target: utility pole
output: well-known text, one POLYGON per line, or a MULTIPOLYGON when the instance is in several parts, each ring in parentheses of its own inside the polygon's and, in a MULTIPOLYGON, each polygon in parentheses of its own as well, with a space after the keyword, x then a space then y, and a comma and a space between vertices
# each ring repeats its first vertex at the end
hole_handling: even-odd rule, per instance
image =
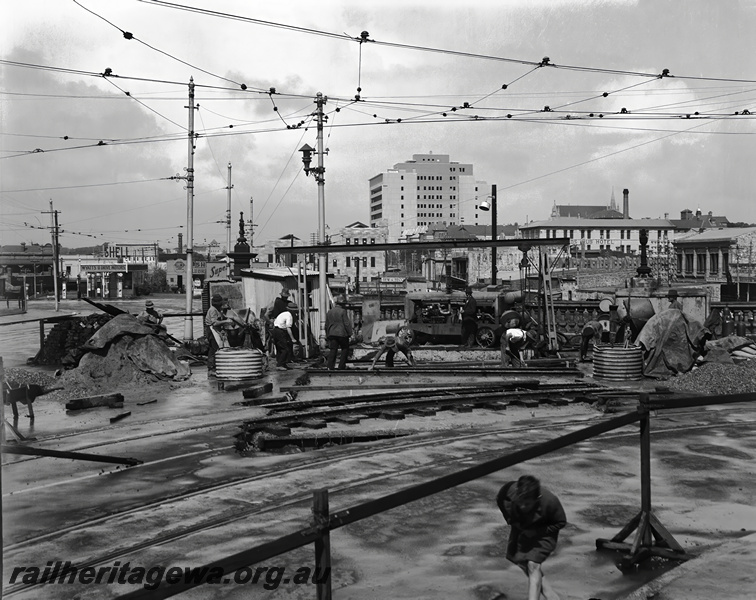
POLYGON ((59 311, 58 280, 59 273, 58 266, 59 245, 58 236, 58 226, 57 211, 54 210, 52 199, 50 202, 51 228, 52 250, 53 255, 52 266, 54 291, 55 311, 59 311))
MULTIPOLYGON (((325 212, 325 176, 323 138, 323 126, 324 118, 323 107, 328 100, 318 91, 315 102, 317 107, 317 137, 318 159, 318 171, 320 176, 317 181, 318 185, 318 213, 319 217, 318 228, 318 241, 321 246, 325 244, 325 229, 326 225, 325 212)), ((327 279, 327 254, 322 250, 319 254, 318 266, 319 274, 319 344, 321 349, 327 348, 325 321, 328 308, 327 279)))
MULTIPOLYGON (((492 184, 491 193, 492 197, 491 208, 492 232, 492 241, 497 240, 497 184, 492 184)), ((494 244, 491 249, 491 257, 492 261, 491 268, 491 285, 494 286, 497 284, 497 250, 494 244)))
MULTIPOLYGON (((227 248, 226 252, 228 254, 231 250, 231 190, 233 187, 231 181, 232 166, 229 161, 228 166, 227 200, 227 218, 226 222, 227 228, 227 248)), ((227 256, 227 274, 229 281, 232 277, 231 262, 230 257, 227 256)))
POLYGON ((186 170, 187 208, 187 220, 186 267, 186 315, 184 325, 184 340, 193 340, 193 321, 192 312, 193 290, 193 199, 194 177, 193 159, 194 151, 194 92, 195 84, 190 76, 189 89, 189 104, 185 108, 189 108, 188 131, 188 165, 186 170))

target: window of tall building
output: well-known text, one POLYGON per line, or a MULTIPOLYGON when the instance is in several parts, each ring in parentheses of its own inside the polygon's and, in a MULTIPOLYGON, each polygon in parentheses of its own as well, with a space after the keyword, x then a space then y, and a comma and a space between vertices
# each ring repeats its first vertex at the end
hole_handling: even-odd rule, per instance
POLYGON ((375 238, 371 238, 370 242, 371 244, 375 244, 376 241, 375 238))
POLYGON ((367 245, 368 241, 367 238, 363 238, 362 240, 362 244, 365 245, 367 245))
POLYGON ((370 260, 370 266, 372 267, 376 267, 376 259, 375 257, 371 257, 370 260))
POLYGON ((592 231, 590 230, 591 229, 587 230, 587 239, 591 239, 591 235, 592 231))
POLYGON ((366 268, 367 266, 367 257, 362 257, 362 266, 366 268))
POLYGON ((336 264, 338 263, 337 259, 333 259, 332 264, 333 268, 337 268, 338 265, 336 264))
POLYGON ((346 257, 345 260, 345 267, 348 268, 351 266, 351 257, 346 257))
POLYGON ((345 238, 345 244, 348 245, 349 245, 351 241, 350 238, 345 238))
POLYGON ((620 230, 620 235, 621 239, 625 239, 625 230, 620 230))

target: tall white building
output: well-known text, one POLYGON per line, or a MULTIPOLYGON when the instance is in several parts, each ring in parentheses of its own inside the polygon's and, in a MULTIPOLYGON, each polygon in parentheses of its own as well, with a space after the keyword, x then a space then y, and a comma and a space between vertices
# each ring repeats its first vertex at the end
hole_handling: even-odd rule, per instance
POLYGON ((484 181, 475 181, 472 164, 451 162, 448 154, 414 154, 412 160, 395 164, 393 168, 369 179, 370 201, 370 226, 385 225, 388 229, 388 242, 397 242, 407 230, 416 230, 436 223, 449 225, 466 224, 490 224, 490 212, 478 211, 478 205, 490 192, 490 187, 484 181))

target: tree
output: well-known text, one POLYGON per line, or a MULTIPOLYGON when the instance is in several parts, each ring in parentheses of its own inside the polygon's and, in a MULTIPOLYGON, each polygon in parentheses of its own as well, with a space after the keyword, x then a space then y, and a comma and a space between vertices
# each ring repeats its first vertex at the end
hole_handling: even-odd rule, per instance
POLYGON ((163 292, 168 290, 167 282, 167 270, 159 266, 154 266, 149 271, 145 282, 151 292, 163 292))

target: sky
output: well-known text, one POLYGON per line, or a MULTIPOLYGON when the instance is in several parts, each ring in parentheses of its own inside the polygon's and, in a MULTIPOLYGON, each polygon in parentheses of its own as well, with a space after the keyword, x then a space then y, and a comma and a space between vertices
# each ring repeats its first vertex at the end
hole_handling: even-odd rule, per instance
POLYGON ((446 154, 455 162, 472 163, 476 179, 497 185, 499 224, 547 219, 554 204, 608 205, 613 192, 621 209, 623 189, 628 188, 632 218, 677 218, 685 208, 727 216, 730 221, 756 222, 754 161, 756 93, 756 0, 479 0, 475 2, 402 0, 249 2, 241 0, 28 0, 0 3, 0 244, 49 243, 52 207, 58 214, 62 245, 70 248, 112 243, 156 243, 165 248, 176 247, 178 234, 187 235, 188 205, 185 178, 189 157, 189 80, 195 83, 193 243, 227 240, 228 167, 231 163, 231 245, 238 238, 240 213, 255 224, 254 244, 292 234, 308 242, 318 229, 318 187, 313 176, 304 175, 299 147, 316 145, 315 94, 325 95, 325 217, 329 236, 353 221, 369 222, 369 179, 420 153, 446 154))

